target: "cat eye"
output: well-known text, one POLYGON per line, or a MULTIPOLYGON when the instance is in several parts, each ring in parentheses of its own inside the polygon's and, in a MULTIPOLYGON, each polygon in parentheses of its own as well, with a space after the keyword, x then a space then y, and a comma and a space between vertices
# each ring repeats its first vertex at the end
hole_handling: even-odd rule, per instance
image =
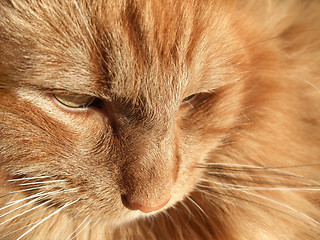
POLYGON ((53 94, 53 95, 57 101, 64 105, 64 106, 72 108, 85 108, 92 104, 94 102, 95 98, 95 97, 87 95, 77 94, 53 94))
POLYGON ((198 95, 199 94, 193 94, 187 97, 182 100, 181 107, 188 106, 188 105, 192 107, 193 107, 193 103, 196 99, 198 95))
POLYGON ((182 100, 180 107, 182 109, 187 109, 190 107, 194 109, 202 105, 212 98, 215 94, 211 92, 203 93, 198 93, 190 95, 182 100))
POLYGON ((183 103, 187 102, 185 103, 189 102, 188 103, 192 101, 192 100, 196 98, 197 94, 193 94, 183 99, 182 103, 183 103))

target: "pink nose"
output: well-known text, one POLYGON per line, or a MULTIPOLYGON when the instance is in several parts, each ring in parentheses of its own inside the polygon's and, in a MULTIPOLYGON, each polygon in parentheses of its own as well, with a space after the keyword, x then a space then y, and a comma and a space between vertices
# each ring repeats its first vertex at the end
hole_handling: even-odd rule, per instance
POLYGON ((134 201, 128 201, 129 205, 134 209, 139 210, 143 212, 148 213, 156 211, 161 209, 162 208, 169 202, 170 198, 160 204, 155 206, 147 206, 138 202, 134 201))

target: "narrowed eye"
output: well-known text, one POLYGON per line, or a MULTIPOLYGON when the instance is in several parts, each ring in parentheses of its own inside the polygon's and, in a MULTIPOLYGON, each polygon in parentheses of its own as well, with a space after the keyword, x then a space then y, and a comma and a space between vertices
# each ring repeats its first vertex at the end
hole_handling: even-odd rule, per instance
POLYGON ((204 92, 202 93, 198 93, 190 95, 182 100, 180 107, 182 109, 187 109, 190 107, 194 109, 198 107, 206 102, 214 96, 214 93, 208 93, 204 92))
POLYGON ((197 94, 193 94, 183 99, 182 103, 189 103, 196 98, 197 94))
POLYGON ((194 106, 194 102, 196 99, 198 95, 199 94, 193 94, 183 99, 181 104, 180 106, 184 108, 187 106, 195 107, 194 106))
POLYGON ((95 98, 95 97, 87 95, 77 94, 53 94, 53 95, 57 101, 66 106, 72 108, 85 108, 87 107, 94 102, 95 98))

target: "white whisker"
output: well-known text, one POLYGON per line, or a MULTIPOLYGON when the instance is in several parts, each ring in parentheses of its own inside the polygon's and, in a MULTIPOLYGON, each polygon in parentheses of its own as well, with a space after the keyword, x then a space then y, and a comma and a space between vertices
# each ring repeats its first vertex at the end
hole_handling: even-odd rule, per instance
MULTIPOLYGON (((81 231, 79 232, 75 235, 74 235, 77 231, 77 230, 81 228, 81 227, 89 217, 88 215, 81 223, 82 224, 77 225, 79 226, 65 239, 67 240, 75 238, 81 231)), ((90 219, 89 224, 91 221, 90 219)))
POLYGON ((168 218, 169 218, 171 222, 175 225, 177 224, 175 222, 167 210, 164 210, 162 213, 168 218))
POLYGON ((33 188, 29 188, 21 190, 10 192, 0 197, 1 198, 12 195, 18 193, 30 191, 35 190, 41 189, 43 187, 31 187, 33 188))
MULTIPOLYGON (((47 201, 42 203, 28 210, 23 212, 23 213, 18 214, 15 216, 11 218, 6 220, 6 221, 0 223, 0 225, 2 225, 19 217, 38 208, 48 203, 49 202, 51 201, 49 200, 47 201)), ((30 201, 28 204, 24 204, 23 206, 20 207, 23 207, 31 203, 30 201)), ((35 199, 38 200, 40 199, 35 199)))
POLYGON ((12 206, 21 202, 26 201, 30 199, 32 199, 40 196, 44 196, 48 194, 49 193, 45 193, 39 192, 41 193, 37 193, 33 195, 23 198, 24 199, 15 200, 11 202, 5 203, 9 205, 7 205, 4 207, 0 208, 0 211, 12 206))
POLYGON ((24 233, 18 238, 15 240, 19 240, 21 239, 37 227, 44 222, 53 216, 60 212, 65 208, 77 202, 78 201, 80 200, 78 199, 72 202, 68 203, 67 203, 49 215, 41 220, 35 225, 29 229, 29 230, 24 233))
POLYGON ((89 220, 81 229, 80 228, 87 219, 90 217, 88 216, 76 229, 71 235, 71 236, 77 231, 78 231, 72 238, 70 239, 73 239, 77 237, 92 221, 92 219, 89 220), (79 231, 78 230, 80 229, 80 231, 79 231))
POLYGON ((38 177, 28 177, 24 178, 12 179, 6 180, 10 182, 21 181, 32 180, 37 179, 41 179, 50 178, 50 176, 40 176, 38 177))
POLYGON ((100 222, 101 218, 98 218, 92 225, 91 223, 90 230, 91 232, 91 229, 95 226, 100 222))
MULTIPOLYGON (((203 213, 205 217, 209 218, 205 211, 198 205, 200 204, 198 204, 189 196, 186 198, 198 208, 196 209, 199 209, 201 214, 201 211, 203 213)), ((201 217, 202 217, 202 216, 200 213, 201 217)), ((205 221, 203 218, 202 219, 205 221)))
MULTIPOLYGON (((288 209, 306 218, 319 225, 320 225, 320 222, 319 222, 302 212, 285 204, 269 198, 265 196, 247 191, 241 188, 227 187, 225 187, 229 190, 233 190, 245 193, 245 194, 255 196, 255 197, 263 199, 269 202, 274 203, 278 205, 288 209)), ((207 186, 203 185, 197 185, 203 188, 211 189, 213 188, 214 190, 214 187, 207 186)), ((250 200, 249 200, 244 199, 244 200, 253 202, 250 200)), ((286 213, 284 213, 290 216, 291 216, 290 214, 286 213)), ((271 207, 265 206, 269 208, 271 207)), ((275 208, 274 210, 276 210, 275 208)))
POLYGON ((258 169, 264 169, 271 170, 282 169, 295 168, 306 167, 310 167, 319 166, 320 168, 320 164, 313 164, 295 165, 282 166, 276 167, 267 167, 251 165, 242 164, 232 163, 204 163, 206 164, 202 164, 202 166, 219 166, 226 167, 224 166, 239 167, 247 168, 258 169))
MULTIPOLYGON (((23 226, 23 227, 18 228, 13 231, 10 232, 3 236, 2 237, 1 239, 7 239, 5 238, 21 230, 29 227, 36 224, 42 220, 38 220, 38 221, 31 223, 28 224, 23 226)), ((29 214, 26 216, 22 218, 21 217, 21 221, 25 221, 25 220, 33 218, 35 214, 39 215, 39 213, 38 212, 34 212, 36 213, 29 214)), ((43 206, 48 209, 49 208, 55 206, 55 203, 53 203, 43 206)), ((11 226, 16 225, 20 223, 19 220, 18 222, 10 223, 10 227, 13 227, 11 226)))
POLYGON ((35 185, 40 184, 54 183, 59 182, 64 182, 67 180, 53 180, 49 181, 36 182, 26 183, 18 184, 21 186, 35 185))
POLYGON ((286 166, 280 167, 265 167, 248 165, 232 163, 207 163, 203 165, 200 166, 206 167, 206 166, 210 167, 214 166, 225 167, 232 167, 241 168, 234 171, 241 170, 241 171, 249 169, 256 170, 265 170, 286 175, 287 176, 299 178, 308 180, 318 185, 320 185, 320 182, 310 178, 303 176, 291 173, 291 172, 281 170, 281 169, 294 168, 312 166, 320 166, 319 164, 301 165, 286 166), (240 169, 243 168, 245 169, 240 169))
POLYGON ((317 221, 311 217, 304 213, 298 210, 287 205, 277 201, 273 199, 271 199, 262 195, 253 193, 238 189, 234 189, 249 195, 253 195, 254 196, 268 201, 279 205, 286 208, 303 216, 313 222, 319 225, 320 225, 320 222, 317 221))
MULTIPOLYGON (((214 181, 206 180, 207 179, 202 179, 200 180, 222 186, 225 188, 232 187, 241 189, 252 190, 258 190, 275 191, 273 190, 280 191, 320 191, 320 188, 304 188, 278 187, 254 187, 242 185, 234 184, 222 183, 214 181)), ((207 186, 199 184, 199 186, 208 187, 213 187, 211 186, 207 186)))
POLYGON ((51 195, 56 194, 54 193, 59 193, 71 191, 78 189, 79 188, 72 188, 70 189, 62 190, 58 190, 50 192, 43 192, 37 193, 33 195, 23 198, 24 199, 15 200, 11 202, 5 203, 9 205, 7 205, 4 207, 0 208, 0 211, 12 206, 21 202, 31 199, 44 196, 51 195))
MULTIPOLYGON (((0 218, 1 218, 13 212, 22 208, 35 202, 41 199, 41 196, 40 198, 36 198, 16 208, 1 215, 0 214, 0 218)), ((0 225, 2 224, 1 222, 0 225)))
POLYGON ((320 92, 320 88, 315 85, 312 83, 304 79, 303 81, 305 82, 313 88, 320 92))
MULTIPOLYGON (((301 184, 305 184, 305 186, 309 186, 309 187, 313 186, 314 188, 314 185, 310 184, 308 184, 305 182, 306 180, 307 179, 300 179, 302 178, 296 179, 289 178, 291 179, 289 179, 285 177, 276 177, 272 175, 273 176, 266 175, 262 175, 246 173, 235 173, 217 172, 219 171, 215 172, 210 171, 205 173, 214 176, 229 176, 233 177, 234 176, 253 177, 266 179, 277 180, 281 180, 290 181, 290 182, 294 181, 301 184), (301 180, 305 180, 305 181, 303 181, 301 180)), ((320 188, 320 185, 319 186, 320 188)))
POLYGON ((189 219, 192 214, 193 217, 193 214, 187 204, 183 201, 181 201, 181 203, 184 207, 185 209, 186 207, 186 211, 187 210, 189 214, 189 219))
MULTIPOLYGON (((212 194, 212 192, 208 192, 204 190, 197 188, 196 191, 203 193, 207 195, 209 195, 216 198, 220 200, 222 200, 222 202, 228 202, 228 203, 233 205, 236 203, 229 201, 231 200, 228 200, 225 198, 220 197, 216 195, 212 194)), ((220 194, 221 196, 221 193, 217 193, 220 194)))

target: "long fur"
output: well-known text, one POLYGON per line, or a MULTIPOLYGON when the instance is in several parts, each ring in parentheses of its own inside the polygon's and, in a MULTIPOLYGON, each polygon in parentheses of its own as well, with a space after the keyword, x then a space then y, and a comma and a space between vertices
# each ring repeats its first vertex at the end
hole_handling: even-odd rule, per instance
POLYGON ((256 239, 320 239, 320 233, 320 63, 320 1, 277 1, 179 0, 153 1, 131 0, 125 1, 85 0, 1 0, 0 8, 0 239, 214 239, 227 240, 256 239), (71 109, 58 102, 53 96, 57 94, 94 96, 100 103, 81 109, 71 109), (128 206, 136 200, 146 206, 158 205, 171 199, 162 210, 145 214, 128 206))

